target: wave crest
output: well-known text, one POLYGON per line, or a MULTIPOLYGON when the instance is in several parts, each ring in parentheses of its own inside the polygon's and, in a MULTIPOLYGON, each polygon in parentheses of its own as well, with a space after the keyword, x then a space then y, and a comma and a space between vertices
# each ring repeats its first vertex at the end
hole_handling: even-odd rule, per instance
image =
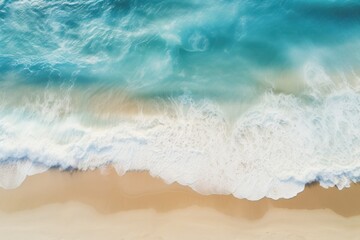
POLYGON ((5 188, 12 188, 20 185, 26 176, 50 168, 89 170, 112 164, 120 175, 130 171, 148 170, 153 176, 159 176, 168 183, 176 182, 186 185, 203 194, 232 194, 237 197, 255 200, 265 197, 275 198, 291 198, 304 189, 306 183, 317 181, 324 187, 335 186, 341 188, 350 186, 350 182, 357 182, 360 177, 360 164, 358 160, 360 156, 360 126, 360 95, 352 89, 344 89, 340 91, 333 91, 311 102, 296 96, 267 92, 250 108, 234 121, 226 117, 220 106, 210 101, 194 101, 188 94, 173 100, 163 112, 151 115, 138 114, 122 120, 116 124, 100 126, 84 124, 81 117, 71 112, 66 118, 46 124, 40 121, 41 117, 26 118, 15 110, 10 114, 0 114, 1 172, 0 185, 5 188))

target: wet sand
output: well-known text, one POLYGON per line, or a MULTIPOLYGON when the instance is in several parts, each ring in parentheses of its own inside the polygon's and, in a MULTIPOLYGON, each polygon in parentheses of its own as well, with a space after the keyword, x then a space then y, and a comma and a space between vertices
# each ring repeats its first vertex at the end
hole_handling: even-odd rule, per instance
POLYGON ((120 177, 111 168, 89 172, 68 172, 50 171, 30 177, 17 189, 9 190, 0 189, 0 231, 1 239, 182 239, 186 238, 193 239, 360 239, 360 185, 354 185, 349 189, 340 191, 335 188, 325 190, 317 185, 310 186, 295 198, 288 200, 279 200, 263 199, 255 202, 222 195, 203 196, 186 187, 175 184, 167 185, 160 179, 153 178, 147 173, 128 173, 120 177))

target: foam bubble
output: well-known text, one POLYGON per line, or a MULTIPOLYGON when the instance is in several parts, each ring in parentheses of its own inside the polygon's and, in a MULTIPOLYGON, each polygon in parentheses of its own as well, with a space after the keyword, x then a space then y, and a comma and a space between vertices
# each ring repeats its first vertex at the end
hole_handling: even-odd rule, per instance
POLYGON ((0 166, 0 187, 7 189, 13 189, 19 187, 25 179, 26 177, 44 172, 49 169, 48 168, 48 167, 34 165, 31 161, 20 160, 16 161, 12 160, 11 162, 2 164, 0 166))
POLYGON ((70 112, 66 117, 57 119, 51 118, 51 123, 38 120, 45 114, 41 111, 36 111, 26 118, 26 111, 1 112, 0 117, 1 145, 0 154, 1 164, 0 185, 4 188, 15 188, 29 175, 35 173, 34 166, 41 166, 41 171, 50 167, 56 167, 64 170, 70 168, 85 170, 93 169, 112 164, 120 175, 130 171, 147 170, 154 176, 159 176, 168 183, 176 182, 186 185, 203 194, 232 194, 237 197, 255 200, 265 197, 275 198, 291 198, 304 189, 306 183, 318 180, 323 187, 335 186, 343 188, 360 179, 360 164, 357 160, 360 156, 360 128, 358 124, 360 120, 360 94, 350 89, 330 91, 313 102, 309 102, 293 95, 266 93, 234 122, 230 122, 222 111, 220 106, 210 101, 194 101, 188 94, 173 100, 166 111, 151 115, 133 115, 128 119, 120 120, 117 124, 105 125, 92 125, 84 124, 80 115, 70 112))

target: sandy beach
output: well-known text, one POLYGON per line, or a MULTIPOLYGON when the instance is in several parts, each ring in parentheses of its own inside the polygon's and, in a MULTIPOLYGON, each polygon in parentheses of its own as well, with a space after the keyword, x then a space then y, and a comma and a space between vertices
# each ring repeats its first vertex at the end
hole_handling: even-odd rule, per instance
POLYGON ((18 188, 13 190, 0 189, 0 229, 1 239, 186 239, 352 239, 359 239, 360 231, 360 187, 356 185, 341 191, 334 189, 324 189, 316 185, 309 186, 295 198, 288 200, 278 200, 264 199, 255 202, 219 195, 203 196, 186 187, 175 184, 167 185, 161 179, 153 178, 147 173, 128 173, 120 177, 111 168, 89 172, 67 172, 51 171, 30 177, 18 188))

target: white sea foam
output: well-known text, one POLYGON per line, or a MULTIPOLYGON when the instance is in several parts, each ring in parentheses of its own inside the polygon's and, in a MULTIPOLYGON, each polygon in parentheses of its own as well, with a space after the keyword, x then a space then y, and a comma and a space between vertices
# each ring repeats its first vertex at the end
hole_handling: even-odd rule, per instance
POLYGON ((125 1, 129 5, 114 1, 54 1, 36 0, 0 1, 1 28, 0 37, 1 51, 0 108, 0 187, 13 188, 19 186, 27 176, 52 168, 89 170, 112 164, 120 175, 133 170, 146 170, 170 183, 178 182, 204 194, 232 194, 237 197, 255 200, 263 197, 288 198, 303 190, 306 183, 318 180, 323 187, 335 186, 343 188, 360 179, 360 98, 359 77, 353 76, 352 82, 345 79, 350 75, 356 75, 359 57, 355 49, 359 49, 357 19, 354 15, 336 27, 330 19, 336 17, 331 9, 339 6, 345 13, 349 10, 341 4, 316 4, 315 8, 310 4, 279 4, 266 1, 262 5, 251 1, 165 1, 154 4, 146 4, 141 1, 125 1), (141 108, 126 112, 132 105, 131 101, 149 106, 151 101, 159 104, 162 111, 151 111, 141 114, 141 108), (157 98, 178 94, 183 90, 194 91, 168 102, 157 98), (319 11, 303 11, 309 7, 319 11))
MULTIPOLYGON (((63 103, 55 102, 54 108, 47 108, 49 101, 44 103, 47 111, 38 106, 41 111, 35 111, 36 105, 31 108, 33 112, 29 115, 25 110, 8 112, 1 110, 0 119, 0 186, 4 188, 13 188, 19 186, 27 176, 40 172, 52 167, 63 169, 73 168, 83 170, 94 169, 103 165, 112 164, 120 175, 133 170, 147 170, 154 176, 159 176, 168 183, 176 182, 186 185, 203 194, 232 194, 237 197, 255 200, 265 197, 276 199, 292 197, 303 190, 306 183, 318 180, 323 187, 337 186, 341 188, 350 186, 351 182, 357 182, 360 177, 360 94, 351 88, 337 89, 323 79, 317 85, 313 80, 309 86, 309 94, 305 97, 267 92, 234 122, 228 121, 218 104, 208 101, 195 101, 186 95, 174 100, 169 107, 169 111, 153 115, 135 115, 110 126, 92 126, 83 123, 79 114, 69 112, 67 116, 59 119, 56 112, 64 106, 68 107, 68 97, 64 98, 63 103)), ((304 68, 308 71, 312 72, 312 80, 322 72, 311 68, 304 68)))

